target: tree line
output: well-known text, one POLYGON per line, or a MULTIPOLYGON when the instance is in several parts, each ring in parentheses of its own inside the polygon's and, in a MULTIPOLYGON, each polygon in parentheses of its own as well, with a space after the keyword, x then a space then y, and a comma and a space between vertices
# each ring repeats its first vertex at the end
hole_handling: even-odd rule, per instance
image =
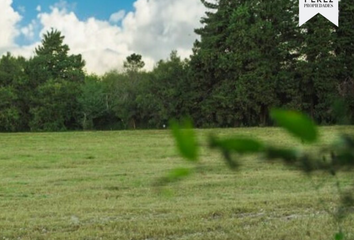
POLYGON ((323 17, 318 15, 300 27, 298 25, 298 2, 293 0, 256 1, 222 0, 212 3, 200 0, 209 9, 201 20, 203 27, 194 30, 200 37, 194 44, 192 55, 187 59, 181 59, 176 51, 172 51, 168 59, 160 60, 151 71, 144 71, 143 55, 133 54, 127 57, 122 71, 113 70, 101 76, 86 74, 84 70, 85 62, 80 55, 69 55, 69 46, 63 43, 64 37, 59 31, 52 30, 44 34, 41 44, 35 50, 35 55, 29 59, 14 56, 8 53, 0 58, 0 131, 56 131, 86 129, 115 129, 160 128, 171 119, 191 118, 197 127, 220 127, 265 126, 274 124, 269 118, 269 110, 274 107, 303 111, 319 124, 354 123, 354 28, 354 3, 348 0, 341 0, 339 4, 340 11, 339 27, 336 27, 323 17))

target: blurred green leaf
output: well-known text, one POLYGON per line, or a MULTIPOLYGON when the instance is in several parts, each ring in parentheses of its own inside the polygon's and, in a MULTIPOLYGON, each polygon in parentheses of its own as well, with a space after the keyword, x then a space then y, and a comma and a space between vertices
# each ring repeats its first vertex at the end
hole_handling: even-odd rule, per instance
POLYGON ((318 130, 314 122, 306 115, 299 112, 294 111, 290 111, 278 109, 273 109, 270 114, 273 120, 275 120, 278 125, 284 128, 289 132, 300 139, 311 143, 317 141, 318 137, 318 130))
POLYGON ((343 207, 353 207, 354 205, 354 196, 352 191, 354 190, 352 189, 350 189, 346 191, 342 194, 341 199, 341 200, 343 207))
POLYGON ((346 167, 349 171, 348 167, 354 167, 354 156, 353 152, 347 151, 343 151, 337 154, 332 156, 332 162, 333 166, 340 167, 346 167))
POLYGON ((174 168, 176 169, 172 169, 166 176, 160 178, 155 182, 155 186, 158 187, 162 187, 174 182, 177 182, 181 180, 190 175, 191 175, 192 171, 191 169, 185 168, 174 168))
POLYGON ((264 148, 263 144, 260 142, 254 139, 248 138, 234 138, 224 139, 220 140, 215 137, 211 136, 210 139, 210 146, 213 148, 219 148, 224 151, 228 152, 231 151, 236 152, 241 154, 252 153, 257 153, 263 150, 264 148))
POLYGON ((337 233, 336 232, 335 239, 336 240, 344 240, 344 234, 341 232, 337 233))
POLYGON ((354 149, 354 141, 353 137, 345 134, 342 134, 340 137, 340 138, 338 146, 340 148, 354 149))
POLYGON ((303 155, 299 160, 299 166, 302 171, 309 174, 310 173, 317 170, 322 169, 327 169, 326 164, 323 164, 322 160, 320 161, 313 159, 312 159, 307 155, 303 155))
POLYGON ((237 163, 233 158, 232 160, 232 157, 229 151, 223 151, 223 155, 226 162, 230 169, 235 170, 239 167, 238 161, 237 163))
POLYGON ((176 144, 179 151, 181 155, 185 158, 190 161, 197 161, 198 159, 198 148, 195 135, 191 121, 187 120, 185 120, 182 125, 180 125, 175 121, 171 121, 170 124, 172 131, 173 136, 176 141, 176 144))
POLYGON ((272 147, 268 147, 265 152, 266 158, 270 160, 279 159, 281 159, 288 163, 291 163, 296 161, 296 160, 299 156, 299 152, 293 149, 279 148, 272 147))
POLYGON ((175 168, 177 169, 173 169, 168 173, 167 178, 168 182, 174 182, 184 178, 190 175, 191 174, 191 170, 187 168, 175 168))
POLYGON ((348 109, 350 109, 348 105, 344 99, 342 98, 336 98, 333 103, 332 110, 332 114, 335 119, 336 119, 336 123, 342 125, 348 125, 350 124, 350 120, 347 113, 351 110, 348 109))

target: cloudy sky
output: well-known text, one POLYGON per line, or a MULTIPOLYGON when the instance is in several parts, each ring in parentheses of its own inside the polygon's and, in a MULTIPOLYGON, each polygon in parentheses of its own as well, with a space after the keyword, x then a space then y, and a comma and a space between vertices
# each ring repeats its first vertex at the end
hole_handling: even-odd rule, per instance
POLYGON ((65 43, 68 44, 73 54, 81 53, 86 61, 87 72, 101 74, 111 69, 120 69, 126 57, 132 53, 138 53, 142 55, 148 69, 151 69, 156 61, 167 58, 172 50, 177 50, 182 57, 189 57, 194 40, 197 38, 193 30, 200 26, 199 20, 204 15, 205 9, 199 0, 103 0, 99 1, 79 0, 0 0, 0 56, 8 51, 13 54, 28 57, 33 56, 35 47, 40 43, 41 37, 44 33, 52 28, 58 29, 65 37, 65 43))

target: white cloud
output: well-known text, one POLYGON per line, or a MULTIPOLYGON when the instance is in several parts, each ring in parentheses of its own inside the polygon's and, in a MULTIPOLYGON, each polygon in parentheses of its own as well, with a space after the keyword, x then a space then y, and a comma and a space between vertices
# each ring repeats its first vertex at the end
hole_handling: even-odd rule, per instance
POLYGON ((41 12, 41 5, 39 5, 36 7, 36 11, 41 12))
POLYGON ((123 21, 123 27, 128 34, 132 36, 132 40, 131 45, 134 46, 135 50, 145 55, 153 56, 155 60, 167 57, 171 50, 175 49, 188 50, 188 54, 184 54, 183 57, 187 57, 191 52, 192 45, 196 37, 194 33, 194 29, 200 26, 199 20, 204 14, 205 9, 199 0, 172 0, 168 1, 164 0, 139 0, 134 3, 136 11, 127 15, 123 21))
MULTIPOLYGON (((177 50, 182 57, 188 57, 191 53, 192 46, 195 39, 194 29, 200 26, 199 20, 203 16, 205 11, 204 7, 199 0, 137 0, 134 5, 135 10, 126 14, 123 10, 112 14, 110 18, 106 21, 90 18, 84 21, 78 19, 73 11, 74 7, 69 5, 65 1, 61 1, 52 7, 50 12, 39 12, 37 19, 41 26, 41 35, 52 28, 59 30, 65 37, 65 43, 69 45, 72 53, 77 54, 81 53, 86 61, 87 71, 102 74, 111 69, 120 69, 126 57, 134 52, 142 55, 147 69, 151 69, 158 60, 167 58, 172 50, 177 50), (120 26, 115 24, 121 20, 120 26)), ((19 33, 16 27, 16 23, 20 20, 20 16, 12 10, 11 6, 11 0, 1 0, 0 7, 0 26, 4 26, 1 18, 5 16, 13 22, 6 28, 13 31, 8 38, 7 43, 13 43, 15 38, 19 33), (2 14, 4 4, 8 12, 2 14), (9 14, 12 11, 11 18, 9 14)), ((24 36, 33 38, 33 33, 35 26, 35 21, 27 26, 20 29, 20 31, 24 36)), ((33 53, 34 50, 33 45, 19 48, 13 51, 14 52, 26 56, 33 53)), ((2 39, 5 39, 1 33, 0 38, 0 51, 2 39)), ((41 10, 39 5, 36 10, 41 10)))
POLYGON ((82 54, 86 62, 87 71, 101 74, 113 68, 120 68, 121 65, 125 58, 130 52, 126 43, 119 38, 122 36, 122 31, 119 27, 112 25, 107 21, 102 21, 92 18, 85 21, 80 21, 75 14, 64 9, 53 8, 52 13, 42 13, 38 15, 38 17, 43 27, 41 35, 53 28, 54 28, 62 32, 65 37, 65 43, 69 45, 72 53, 78 54, 82 54))
POLYGON ((25 13, 26 12, 26 8, 23 6, 19 6, 18 9, 21 13, 25 13))
POLYGON ((20 32, 17 27, 18 22, 21 20, 21 16, 15 11, 14 10, 11 5, 12 4, 12 0, 1 0, 0 3, 0 25, 1 29, 0 40, 0 54, 5 53, 3 52, 9 51, 14 47, 16 46, 14 42, 15 42, 15 38, 20 34, 20 32))
POLYGON ((57 8, 58 9, 64 9, 72 11, 75 10, 77 4, 75 2, 71 3, 68 3, 68 2, 64 0, 60 0, 52 6, 51 5, 51 9, 57 8))
POLYGON ((110 17, 109 21, 113 23, 117 23, 124 18, 125 14, 125 11, 123 10, 121 10, 117 12, 112 14, 110 17))
POLYGON ((22 35, 28 40, 30 40, 34 39, 35 35, 35 29, 36 29, 38 24, 37 23, 35 20, 32 20, 31 23, 30 23, 26 26, 21 28, 20 30, 22 35))

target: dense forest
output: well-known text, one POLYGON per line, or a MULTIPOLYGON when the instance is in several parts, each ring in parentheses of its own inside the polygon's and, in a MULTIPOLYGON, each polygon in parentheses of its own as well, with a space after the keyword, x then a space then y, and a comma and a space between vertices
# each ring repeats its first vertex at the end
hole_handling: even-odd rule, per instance
POLYGON ((40 46, 35 49, 35 55, 29 59, 13 56, 10 52, 0 58, 0 131, 6 132, 23 131, 55 131, 89 129, 116 129, 161 128, 171 119, 191 118, 197 127, 218 127, 265 126, 273 124, 268 117, 270 109, 274 107, 303 111, 320 124, 354 123, 354 2, 349 0, 340 0, 339 28, 335 26, 322 16, 318 15, 299 28, 298 23, 298 2, 291 0, 258 1, 219 0, 216 4, 201 0, 204 5, 209 9, 201 20, 202 28, 194 30, 200 37, 194 43, 193 52, 189 59, 181 59, 176 51, 172 51, 168 59, 160 60, 151 71, 143 70, 144 65, 143 56, 135 53, 127 57, 122 71, 113 70, 101 76, 85 74, 85 62, 80 55, 69 55, 69 46, 63 43, 64 37, 59 31, 53 30, 44 35, 40 46), (342 118, 344 112, 347 119, 342 118))

